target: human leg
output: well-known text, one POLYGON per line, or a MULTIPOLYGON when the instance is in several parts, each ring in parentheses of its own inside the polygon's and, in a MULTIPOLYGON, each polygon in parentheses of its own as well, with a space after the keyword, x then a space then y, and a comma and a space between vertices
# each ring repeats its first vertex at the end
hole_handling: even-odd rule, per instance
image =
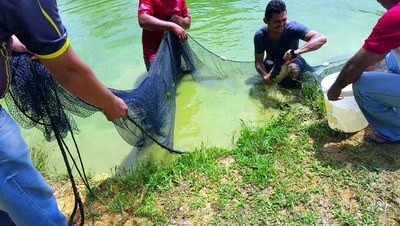
POLYGON ((400 82, 400 75, 392 73, 374 72, 364 72, 358 80, 353 83, 353 90, 354 96, 360 108, 368 122, 376 131, 379 136, 384 139, 390 141, 396 141, 400 140, 400 88, 399 90, 400 82))
POLYGON ((264 58, 264 64, 266 71, 267 72, 269 73, 273 67, 274 66, 274 62, 271 60, 266 58, 265 60, 264 58))
POLYGON ((304 58, 300 57, 297 57, 293 62, 288 65, 289 69, 288 68, 289 73, 289 77, 293 79, 300 80, 302 79, 302 76, 304 72, 309 71, 313 71, 313 68, 306 62, 304 58))
POLYGON ((301 57, 296 58, 296 60, 294 61, 299 67, 301 72, 303 73, 307 71, 312 71, 310 72, 314 71, 313 67, 308 64, 304 58, 300 56, 301 57))
POLYGON ((301 74, 301 71, 299 65, 294 62, 289 64, 288 63, 288 68, 289 74, 288 72, 288 77, 294 80, 300 79, 299 78, 301 74))
POLYGON ((147 61, 146 63, 145 61, 146 70, 149 71, 150 71, 150 70, 154 63, 153 62, 155 61, 147 61))
POLYGON ((283 79, 279 84, 278 82, 279 85, 285 88, 297 89, 301 88, 301 82, 300 82, 303 78, 303 73, 307 71, 314 71, 314 69, 306 62, 304 58, 300 57, 297 57, 293 62, 288 65, 288 76, 283 79))
POLYGON ((37 226, 62 225, 66 225, 66 220, 64 215, 59 210, 54 195, 54 189, 47 185, 44 179, 34 166, 30 157, 28 148, 22 137, 18 126, 15 121, 11 118, 5 110, 0 108, 0 210, 7 213, 16 225, 33 225, 37 226))
POLYGON ((399 66, 397 60, 393 54, 391 53, 393 52, 390 52, 386 55, 385 62, 386 60, 387 72, 391 73, 395 73, 400 74, 400 71, 399 66))
POLYGON ((294 89, 302 88, 301 87, 301 82, 299 81, 301 78, 302 73, 301 72, 301 63, 300 63, 297 58, 294 62, 288 64, 287 67, 288 74, 287 75, 282 81, 278 83, 281 86, 285 88, 294 89))

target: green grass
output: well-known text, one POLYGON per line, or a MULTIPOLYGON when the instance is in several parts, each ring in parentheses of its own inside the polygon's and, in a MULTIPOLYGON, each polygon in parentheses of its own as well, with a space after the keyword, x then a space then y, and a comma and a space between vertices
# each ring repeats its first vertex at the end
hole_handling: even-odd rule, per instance
POLYGON ((33 163, 36 168, 44 175, 48 175, 48 163, 51 156, 51 152, 42 146, 40 145, 36 145, 30 148, 30 155, 33 163))
MULTIPOLYGON (((320 157, 325 142, 333 136, 332 142, 347 136, 330 130, 324 121, 298 109, 288 108, 262 128, 254 128, 244 125, 235 147, 231 149, 211 148, 200 148, 194 152, 180 157, 171 166, 159 167, 148 164, 118 180, 108 181, 119 189, 107 189, 107 196, 102 199, 107 200, 110 211, 122 210, 132 213, 134 218, 143 218, 154 224, 168 224, 170 219, 187 219, 207 225, 262 225, 275 224, 302 225, 319 224, 374 225, 395 224, 395 218, 382 218, 384 211, 377 201, 386 198, 380 194, 397 198, 399 194, 398 188, 378 183, 380 176, 386 174, 384 170, 378 171, 361 162, 350 169, 346 168, 346 161, 338 162, 320 157), (317 140, 320 133, 321 140, 317 140)), ((395 203, 391 210, 393 215, 399 214, 399 203, 395 203)), ((351 157, 362 158, 363 152, 354 152, 351 157)), ((97 195, 104 196, 104 189, 99 189, 97 195)), ((359 146, 345 151, 351 152, 359 146)), ((391 202, 388 198, 385 202, 391 202)))
POLYGON ((255 127, 244 124, 234 148, 200 147, 191 153, 180 156, 174 163, 165 166, 146 163, 120 177, 111 178, 96 184, 93 192, 97 195, 86 204, 87 217, 92 221, 106 224, 102 217, 106 215, 124 216, 123 219, 132 219, 137 225, 177 225, 182 220, 188 220, 193 225, 372 225, 398 225, 400 220, 400 189, 398 183, 400 176, 400 153, 399 148, 382 152, 381 148, 357 142, 343 144, 342 141, 352 139, 351 135, 345 134, 331 130, 324 119, 322 94, 311 84, 300 91, 304 97, 303 104, 309 109, 301 108, 282 107, 281 113, 262 126, 255 127))

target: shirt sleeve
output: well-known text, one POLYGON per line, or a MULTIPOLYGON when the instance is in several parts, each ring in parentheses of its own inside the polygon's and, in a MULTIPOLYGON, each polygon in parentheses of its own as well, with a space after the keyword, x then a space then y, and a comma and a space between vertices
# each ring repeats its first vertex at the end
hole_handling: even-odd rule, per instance
POLYGON ((400 13, 395 11, 391 12, 389 11, 381 17, 378 22, 373 29, 372 33, 370 35, 365 41, 363 48, 371 52, 381 55, 388 53, 391 50, 400 47, 400 16, 396 15, 396 13, 400 13))
POLYGON ((58 57, 66 51, 69 45, 69 41, 67 37, 67 29, 63 26, 59 16, 56 1, 52 0, 48 0, 44 1, 40 0, 32 0, 31 4, 26 4, 25 1, 20 1, 22 4, 17 4, 15 8, 13 8, 15 14, 15 20, 12 31, 27 48, 30 51, 39 57, 47 59, 50 59, 58 57))
POLYGON ((264 52, 264 50, 262 40, 262 33, 259 32, 261 31, 257 31, 254 36, 254 45, 255 53, 258 54, 263 54, 264 52))
POLYGON ((290 29, 293 33, 295 38, 298 39, 304 39, 306 35, 310 30, 310 29, 305 26, 304 25, 294 21, 290 22, 289 25, 290 29))
POLYGON ((150 15, 154 15, 154 11, 153 7, 152 0, 139 0, 138 13, 138 15, 146 14, 150 15))
POLYGON ((191 16, 189 13, 188 8, 186 2, 187 1, 182 1, 182 15, 180 15, 184 18, 190 18, 191 16))

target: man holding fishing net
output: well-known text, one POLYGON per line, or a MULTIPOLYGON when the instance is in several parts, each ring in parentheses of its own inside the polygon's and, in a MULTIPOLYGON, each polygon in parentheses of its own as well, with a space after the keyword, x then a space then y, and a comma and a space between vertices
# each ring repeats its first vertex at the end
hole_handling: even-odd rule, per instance
POLYGON ((191 20, 185 0, 170 0, 166 1, 160 0, 139 0, 138 15, 139 25, 143 28, 142 35, 142 40, 144 59, 147 71, 149 71, 155 58, 163 36, 164 31, 168 31, 171 30, 178 38, 180 42, 184 42, 187 40, 188 36, 186 32, 190 27, 191 20))
POLYGON ((360 50, 346 63, 335 82, 328 91, 327 95, 330 100, 336 100, 340 99, 341 90, 349 84, 353 82, 353 90, 354 96, 362 112, 369 123, 374 130, 365 136, 365 141, 378 144, 391 143, 400 143, 400 73, 399 69, 400 61, 400 0, 377 0, 387 11, 378 21, 371 33, 360 50), (386 58, 388 72, 382 72, 366 71, 369 67, 386 58))
POLYGON ((300 55, 307 52, 317 50, 328 41, 325 36, 313 30, 311 30, 299 23, 292 21, 287 23, 287 15, 286 6, 284 2, 280 0, 273 0, 268 3, 265 12, 264 23, 267 24, 257 31, 254 37, 255 55, 255 66, 257 71, 261 76, 266 85, 277 83, 285 87, 292 88, 297 88, 301 85, 298 81, 301 77, 302 72, 313 70, 300 55), (299 49, 299 41, 301 39, 307 43, 299 49), (266 57, 264 58, 264 52, 266 52, 266 57))
MULTIPOLYGON (((17 0, 19 1, 0 1, 0 93, 1 99, 5 95, 12 79, 12 69, 10 64, 11 50, 18 51, 27 51, 37 56, 52 74, 54 79, 72 94, 102 109, 108 120, 112 120, 127 116, 127 107, 123 100, 115 96, 104 86, 97 79, 91 70, 74 52, 70 46, 65 27, 62 25, 55 0, 39 1, 17 0), (17 37, 12 39, 12 33, 17 37)), ((28 147, 23 138, 17 124, 0 105, 0 225, 4 226, 13 225, 41 225, 45 226, 54 225, 66 225, 66 218, 59 210, 54 195, 54 189, 47 185, 44 179, 34 166, 30 157, 28 147)))

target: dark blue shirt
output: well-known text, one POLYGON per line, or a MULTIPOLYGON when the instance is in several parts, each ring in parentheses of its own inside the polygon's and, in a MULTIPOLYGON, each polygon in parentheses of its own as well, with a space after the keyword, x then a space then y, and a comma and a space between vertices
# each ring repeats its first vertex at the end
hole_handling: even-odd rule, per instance
POLYGON ((255 54, 261 54, 265 52, 267 53, 266 59, 274 60, 277 59, 282 59, 286 51, 290 49, 294 49, 295 50, 299 48, 299 40, 304 38, 306 34, 311 30, 301 24, 294 21, 291 21, 286 24, 284 31, 284 33, 280 39, 276 41, 270 39, 267 33, 267 25, 265 25, 256 32, 254 38, 255 54))
POLYGON ((24 44, 29 51, 42 58, 49 59, 57 57, 66 51, 69 45, 66 29, 62 24, 58 12, 57 6, 55 0, 0 0, 0 98, 3 97, 10 83, 12 73, 10 63, 11 51, 10 53, 11 36, 16 35, 20 41, 24 44))

